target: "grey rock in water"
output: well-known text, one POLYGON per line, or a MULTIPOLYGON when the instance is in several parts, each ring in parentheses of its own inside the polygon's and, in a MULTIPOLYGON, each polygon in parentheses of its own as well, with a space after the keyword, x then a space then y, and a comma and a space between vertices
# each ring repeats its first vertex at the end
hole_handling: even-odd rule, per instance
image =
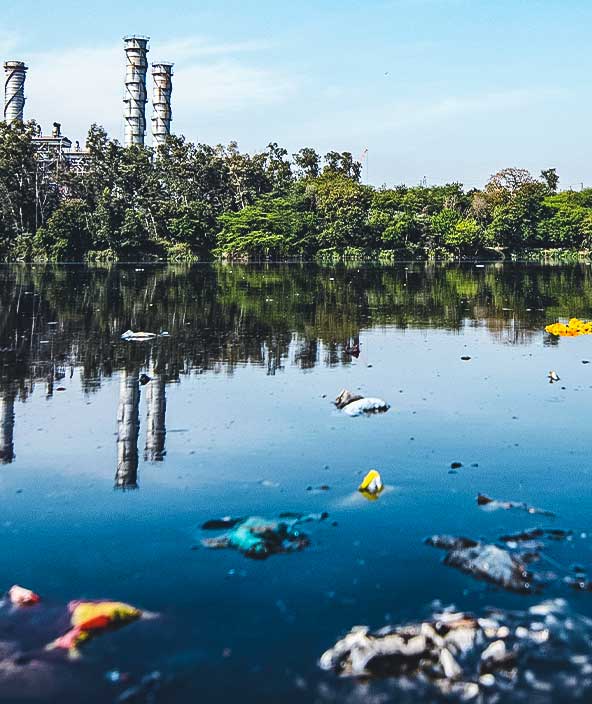
POLYGON ((540 515, 550 517, 555 517, 556 514, 550 511, 530 506, 524 502, 502 501, 494 499, 484 494, 479 493, 477 497, 477 504, 487 510, 519 510, 524 511, 532 515, 540 515))
POLYGON ((430 545, 448 551, 444 560, 445 564, 458 569, 478 579, 487 581, 508 590, 524 593, 531 593, 535 588, 533 575, 529 573, 523 561, 508 551, 495 545, 476 542, 466 538, 456 538, 449 536, 434 536, 425 541, 430 545))
POLYGON ((439 702, 444 701, 463 702, 472 701, 484 704, 507 702, 550 704, 560 701, 588 702, 592 700, 592 657, 589 646, 592 635, 592 620, 572 612, 563 600, 541 602, 526 611, 487 610, 480 616, 451 610, 437 611, 424 621, 403 625, 389 626, 374 632, 364 626, 356 626, 322 655, 319 662, 320 668, 340 677, 321 683, 318 701, 352 704, 396 702, 402 704, 439 702))

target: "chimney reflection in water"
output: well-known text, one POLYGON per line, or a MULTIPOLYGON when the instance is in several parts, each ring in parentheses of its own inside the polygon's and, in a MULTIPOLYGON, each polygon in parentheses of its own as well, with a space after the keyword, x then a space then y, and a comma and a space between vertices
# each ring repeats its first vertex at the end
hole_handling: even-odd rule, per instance
POLYGON ((0 464, 8 464, 12 463, 15 457, 13 440, 14 434, 15 416, 14 409, 16 394, 14 389, 5 389, 0 392, 0 464))
POLYGON ((125 369, 121 371, 119 400, 117 420, 118 425, 117 446, 118 463, 115 479, 115 488, 124 489, 138 489, 137 481, 138 459, 139 411, 140 391, 138 367, 132 370, 125 369))
POLYGON ((144 460, 155 462, 163 461, 165 453, 165 444, 166 430, 165 425, 166 403, 166 392, 164 375, 153 369, 151 381, 146 385, 147 410, 146 423, 147 421, 146 434, 146 441, 144 453, 144 460))

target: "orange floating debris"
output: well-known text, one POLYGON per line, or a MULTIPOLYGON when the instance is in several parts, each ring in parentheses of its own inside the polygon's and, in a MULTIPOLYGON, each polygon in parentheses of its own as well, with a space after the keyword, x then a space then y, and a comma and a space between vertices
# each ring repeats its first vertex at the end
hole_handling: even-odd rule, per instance
POLYGON ((592 321, 583 321, 577 318, 571 318, 567 324, 558 322, 545 327, 545 331, 556 336, 569 336, 569 337, 592 334, 592 321))
POLYGON ((47 648, 64 648, 75 654, 78 645, 88 640, 98 633, 107 629, 115 629, 138 619, 142 616, 142 612, 138 609, 125 603, 104 601, 102 602, 74 601, 69 604, 72 628, 66 633, 51 643, 47 648))

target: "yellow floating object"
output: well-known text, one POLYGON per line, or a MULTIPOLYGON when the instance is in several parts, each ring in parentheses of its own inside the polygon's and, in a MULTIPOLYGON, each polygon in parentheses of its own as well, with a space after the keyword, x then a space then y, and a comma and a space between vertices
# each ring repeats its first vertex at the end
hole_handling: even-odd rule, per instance
POLYGON ((370 470, 366 475, 357 490, 364 495, 364 497, 370 500, 376 500, 384 487, 381 476, 377 470, 370 470))
POLYGON ((556 336, 576 336, 592 334, 592 321, 586 322, 576 318, 572 318, 566 324, 558 322, 545 327, 545 331, 556 336))
POLYGON ((138 619, 142 616, 142 612, 138 609, 122 602, 114 602, 104 601, 100 602, 80 601, 74 601, 69 604, 72 628, 66 633, 48 645, 48 649, 59 648, 67 649, 73 657, 77 656, 77 646, 103 631, 120 627, 138 619))
POLYGON ((138 619, 143 614, 140 610, 130 605, 120 602, 87 602, 83 601, 72 603, 71 620, 71 625, 84 628, 85 624, 92 622, 96 619, 103 619, 109 622, 109 625, 116 625, 123 624, 138 619))

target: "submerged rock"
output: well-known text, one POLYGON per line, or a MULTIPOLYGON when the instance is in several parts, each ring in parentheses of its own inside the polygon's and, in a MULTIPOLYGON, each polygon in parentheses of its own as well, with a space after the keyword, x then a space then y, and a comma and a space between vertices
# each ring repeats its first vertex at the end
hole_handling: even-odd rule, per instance
POLYGON ((208 548, 217 549, 229 548, 238 550, 248 557, 254 559, 265 559, 274 554, 293 552, 301 550, 310 544, 309 537, 298 527, 304 523, 325 520, 329 515, 325 513, 317 514, 282 513, 278 519, 268 519, 256 516, 236 519, 228 518, 210 520, 203 524, 202 530, 217 530, 229 527, 231 529, 216 537, 202 540, 202 544, 208 548))
POLYGON ((347 414, 351 416, 357 416, 366 413, 375 413, 386 412, 390 407, 388 403, 382 399, 375 397, 365 397, 358 394, 354 394, 347 389, 343 389, 335 399, 334 403, 338 409, 342 410, 347 414))
POLYGON ((556 514, 550 511, 529 506, 524 502, 503 501, 495 500, 484 494, 478 494, 477 499, 477 504, 482 507, 486 507, 489 510, 510 510, 514 509, 524 511, 532 515, 541 515, 551 517, 555 517, 556 514))
POLYGON ((514 542, 526 542, 539 539, 547 538, 554 541, 560 541, 568 538, 573 535, 573 531, 558 529, 548 529, 534 528, 536 529, 527 530, 514 534, 505 535, 500 537, 500 540, 507 543, 514 542))
POLYGON ((318 666, 343 678, 356 678, 357 682, 346 691, 343 686, 324 684, 321 689, 321 702, 434 702, 438 701, 517 702, 547 704, 561 700, 569 693, 569 701, 589 701, 592 696, 592 660, 589 645, 592 634, 592 621, 570 611, 564 600, 542 602, 526 611, 486 610, 481 617, 461 612, 447 611, 434 613, 428 620, 399 626, 388 626, 374 633, 364 626, 357 626, 321 656, 318 666))
POLYGON ((154 671, 142 677, 138 683, 127 688, 115 700, 116 704, 150 704, 157 701, 157 694, 162 684, 162 674, 158 671, 154 671))
POLYGON ((426 541, 429 545, 448 551, 444 560, 444 564, 454 567, 478 579, 486 581, 511 591, 526 593, 533 591, 533 575, 529 573, 523 561, 508 551, 492 544, 481 543, 465 538, 456 538, 448 536, 434 536, 426 541))

